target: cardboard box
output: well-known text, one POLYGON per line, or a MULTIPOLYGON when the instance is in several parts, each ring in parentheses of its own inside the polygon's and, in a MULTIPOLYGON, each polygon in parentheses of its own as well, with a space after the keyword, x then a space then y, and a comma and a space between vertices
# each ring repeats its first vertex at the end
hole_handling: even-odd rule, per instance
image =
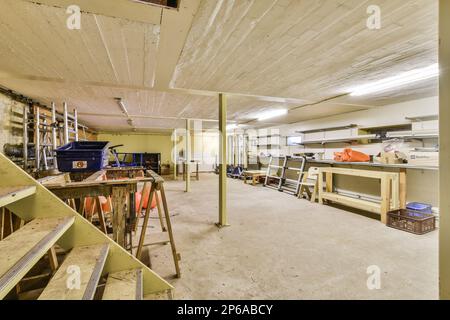
POLYGON ((424 152, 412 151, 409 153, 408 160, 408 164, 412 165, 433 166, 439 166, 439 152, 424 152))

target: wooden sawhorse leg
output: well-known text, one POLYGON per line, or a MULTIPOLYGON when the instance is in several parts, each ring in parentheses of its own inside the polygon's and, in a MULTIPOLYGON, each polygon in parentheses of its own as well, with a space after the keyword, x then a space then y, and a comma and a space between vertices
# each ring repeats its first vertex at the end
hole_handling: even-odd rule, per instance
POLYGON ((181 257, 179 253, 177 253, 171 224, 170 216, 167 203, 163 184, 160 188, 161 195, 164 211, 170 242, 174 261, 176 272, 177 279, 181 277, 181 273, 179 265, 179 261, 181 260, 181 257))
POLYGON ((128 192, 127 192, 126 188, 114 187, 112 188, 113 208, 113 240, 117 242, 121 246, 125 248, 126 224, 127 213, 125 209, 127 201, 127 196, 128 192))
POLYGON ((164 220, 162 212, 160 200, 160 195, 159 197, 158 192, 155 193, 155 194, 157 209, 160 222, 162 232, 166 232, 167 230, 164 224, 164 220))
MULTIPOLYGON (((164 188, 161 183, 152 183, 149 198, 149 203, 145 213, 144 220, 141 232, 139 242, 136 253, 136 258, 141 260, 142 250, 144 246, 145 237, 148 225, 150 214, 151 202, 159 189, 161 196, 162 205, 167 226, 167 231, 169 236, 169 240, 171 247, 174 262, 176 271, 177 278, 181 277, 179 262, 181 260, 181 256, 177 253, 171 225, 170 216, 165 195, 164 188)), ((147 245, 152 245, 155 243, 151 243, 147 245)))
POLYGON ((149 194, 149 202, 146 209, 143 223, 140 236, 139 242, 136 253, 136 258, 140 260, 141 259, 142 251, 144 244, 146 232, 147 230, 150 213, 151 207, 151 203, 155 194, 156 190, 156 185, 152 183, 151 188, 149 194))
POLYGON ((100 197, 95 197, 94 200, 96 204, 97 212, 101 229, 105 234, 108 234, 105 219, 103 209, 101 204, 100 197))

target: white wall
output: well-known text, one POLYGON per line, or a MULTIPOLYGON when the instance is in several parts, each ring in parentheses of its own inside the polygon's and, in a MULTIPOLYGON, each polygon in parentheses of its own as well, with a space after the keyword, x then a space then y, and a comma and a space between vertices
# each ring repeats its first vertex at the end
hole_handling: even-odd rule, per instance
POLYGON ((15 101, 8 97, 0 93, 0 152, 3 153, 3 148, 4 144, 8 143, 13 144, 21 144, 23 140, 22 137, 22 129, 12 129, 10 121, 14 118, 12 114, 13 110, 19 112, 17 113, 22 113, 23 108, 23 104, 15 101))
POLYGON ((301 122, 295 124, 278 127, 283 135, 295 135, 295 131, 300 130, 300 131, 320 129, 322 128, 344 126, 351 124, 356 124, 365 127, 385 126, 410 123, 404 118, 409 117, 415 117, 433 115, 439 114, 439 105, 438 96, 396 104, 388 105, 382 107, 378 107, 366 110, 348 113, 312 120, 301 122))
MULTIPOLYGON (((406 124, 410 123, 405 117, 414 117, 436 115, 439 113, 439 104, 438 97, 433 97, 424 99, 417 100, 360 111, 322 118, 278 127, 282 136, 297 135, 296 131, 305 131, 333 127, 346 126, 352 124, 356 124, 363 127, 373 127, 406 124)), ((425 170, 408 170, 407 175, 407 182, 408 202, 418 201, 432 204, 433 206, 438 207, 439 203, 438 190, 438 172, 425 170)), ((325 152, 325 159, 333 159, 334 152, 339 151, 350 146, 347 144, 328 144, 324 146, 290 147, 284 146, 281 151, 286 155, 291 155, 298 152, 325 152)), ((349 147, 364 152, 370 155, 376 155, 381 151, 382 143, 374 143, 365 145, 359 144, 354 144, 349 147)), ((404 147, 405 151, 416 146, 429 146, 438 144, 438 139, 428 139, 423 142, 405 142, 404 147)), ((367 184, 367 189, 363 192, 370 194, 378 188, 376 186, 367 184)), ((342 184, 352 185, 347 182, 342 184)), ((362 186, 358 184, 358 189, 362 186)))

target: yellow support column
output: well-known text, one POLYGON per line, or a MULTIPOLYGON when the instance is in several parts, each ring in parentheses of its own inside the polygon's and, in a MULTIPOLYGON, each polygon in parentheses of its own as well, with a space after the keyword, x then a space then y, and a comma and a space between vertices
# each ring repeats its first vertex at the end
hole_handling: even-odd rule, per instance
POLYGON ((439 260, 440 298, 444 300, 450 300, 450 164, 449 160, 450 156, 450 126, 448 126, 450 119, 450 94, 449 90, 450 86, 450 1, 446 0, 440 0, 440 25, 439 29, 440 35, 439 63, 440 69, 440 87, 439 91, 440 105, 440 135, 440 202, 440 219, 439 223, 440 227, 439 234, 439 260))
POLYGON ((174 167, 173 175, 173 179, 176 180, 177 180, 177 159, 178 155, 177 146, 177 135, 176 128, 173 132, 173 169, 174 167))
POLYGON ((190 178, 191 176, 190 171, 191 151, 191 139, 190 120, 186 118, 186 143, 185 150, 186 148, 185 161, 185 166, 184 170, 185 174, 185 181, 186 183, 185 192, 190 192, 190 178))
POLYGON ((227 161, 227 132, 226 128, 227 124, 227 100, 225 94, 219 94, 219 161, 219 221, 216 225, 220 228, 228 226, 227 213, 226 197, 227 193, 227 177, 226 173, 227 161))

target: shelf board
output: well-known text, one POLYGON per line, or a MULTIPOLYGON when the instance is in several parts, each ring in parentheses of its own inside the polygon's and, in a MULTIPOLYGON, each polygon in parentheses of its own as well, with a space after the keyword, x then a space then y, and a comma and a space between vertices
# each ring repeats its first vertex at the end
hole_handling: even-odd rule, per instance
POLYGON ((424 166, 405 164, 385 164, 381 163, 363 162, 339 162, 332 160, 308 160, 309 163, 325 164, 332 165, 345 165, 356 166, 377 167, 390 168, 409 169, 426 170, 437 171, 439 170, 439 166, 424 166))
POLYGON ((439 115, 426 115, 428 116, 411 117, 406 117, 405 119, 409 121, 416 122, 426 121, 437 120, 439 119, 439 115))
POLYGON ((327 131, 331 131, 347 129, 357 128, 359 126, 355 124, 349 124, 351 125, 343 126, 333 127, 317 129, 312 130, 300 131, 296 131, 296 133, 304 134, 311 133, 323 132, 327 131))
POLYGON ((302 145, 313 144, 322 144, 322 145, 330 143, 349 142, 363 140, 377 140, 381 138, 376 135, 359 135, 361 136, 354 137, 336 138, 330 139, 326 139, 310 141, 304 141, 300 144, 302 145))
POLYGON ((439 138, 439 134, 409 134, 407 135, 389 135, 385 138, 392 139, 396 138, 401 139, 435 139, 439 138))

